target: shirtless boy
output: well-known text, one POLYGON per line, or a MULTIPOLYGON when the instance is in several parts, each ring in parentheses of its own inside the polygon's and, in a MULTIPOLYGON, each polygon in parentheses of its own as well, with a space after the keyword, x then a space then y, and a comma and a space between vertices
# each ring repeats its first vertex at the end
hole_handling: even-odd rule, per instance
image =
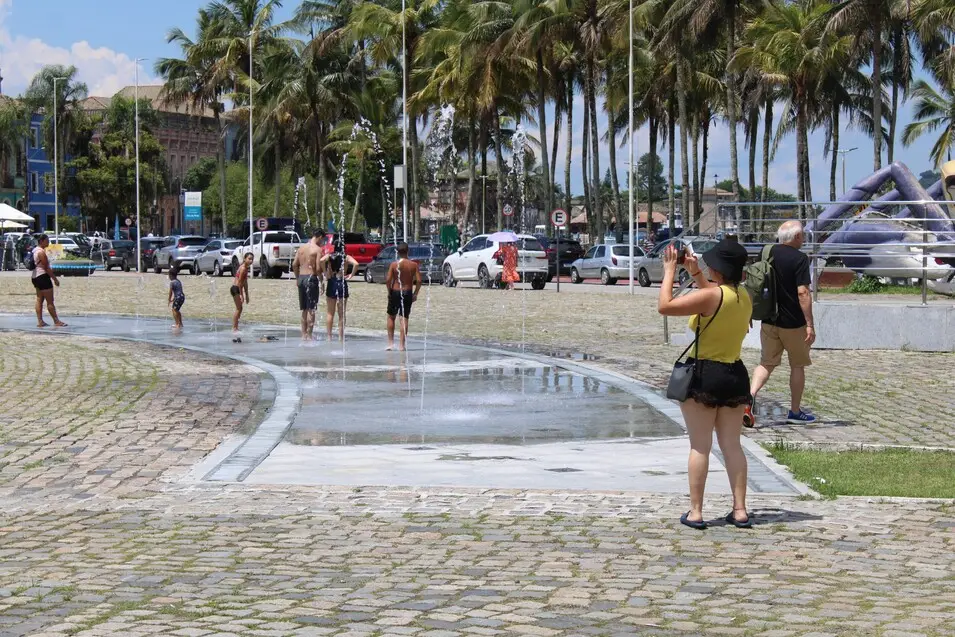
POLYGON ((401 243, 397 248, 398 260, 390 265, 386 278, 386 286, 388 294, 387 318, 388 345, 386 349, 391 351, 394 347, 395 318, 400 314, 402 318, 400 329, 399 351, 404 351, 406 347, 406 336, 408 332, 408 323, 412 305, 417 299, 422 283, 419 264, 415 261, 409 259, 409 247, 407 243, 401 243))
POLYGON ((316 230, 310 241, 300 247, 297 251, 292 265, 292 269, 297 283, 300 309, 302 313, 301 324, 303 341, 312 341, 316 312, 320 296, 320 274, 317 269, 317 262, 322 252, 321 244, 325 236, 325 232, 321 230, 316 230))
POLYGON ((244 256, 242 263, 236 271, 233 283, 230 289, 230 293, 234 301, 236 309, 233 318, 233 331, 238 332, 239 320, 243 310, 243 305, 250 302, 248 282, 249 275, 251 271, 254 258, 253 253, 247 252, 244 256))

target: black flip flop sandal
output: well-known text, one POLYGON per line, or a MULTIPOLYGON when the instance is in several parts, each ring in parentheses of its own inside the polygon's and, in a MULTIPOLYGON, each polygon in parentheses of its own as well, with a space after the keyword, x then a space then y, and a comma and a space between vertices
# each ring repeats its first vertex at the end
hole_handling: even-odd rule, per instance
POLYGON ((746 520, 742 522, 738 521, 734 516, 734 512, 732 511, 724 518, 727 523, 731 524, 737 528, 752 528, 753 524, 752 516, 748 514, 746 520))
POLYGON ((707 528, 706 522, 702 520, 698 521, 693 521, 688 519, 689 511, 681 516, 680 520, 681 524, 697 530, 703 530, 707 528))

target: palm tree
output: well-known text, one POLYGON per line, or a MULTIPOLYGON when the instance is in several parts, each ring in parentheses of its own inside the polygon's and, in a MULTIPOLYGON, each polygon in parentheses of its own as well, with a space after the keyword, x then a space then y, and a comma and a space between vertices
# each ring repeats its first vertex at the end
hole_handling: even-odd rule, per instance
POLYGON ((944 160, 951 160, 953 147, 955 149, 955 83, 950 82, 939 90, 924 80, 920 79, 915 82, 911 95, 915 102, 914 121, 905 127, 902 138, 903 145, 907 147, 924 135, 940 131, 931 152, 931 157, 936 166, 940 166, 944 160))
MULTIPOLYGON (((2 175, 6 176, 9 169, 11 155, 20 160, 13 173, 26 175, 25 165, 26 157, 25 141, 29 131, 29 114, 22 100, 0 97, 0 167, 2 167, 2 175)), ((24 178, 24 191, 25 199, 29 197, 30 190, 28 180, 24 178)), ((24 205, 24 211, 28 209, 28 205, 24 205)))
POLYGON ((178 28, 171 29, 167 35, 167 43, 178 44, 182 54, 181 58, 160 58, 155 64, 154 69, 165 81, 160 97, 168 104, 187 104, 196 114, 201 114, 207 109, 212 112, 219 136, 216 152, 216 157, 220 183, 220 212, 223 235, 227 233, 226 202, 226 124, 222 116, 224 111, 222 97, 227 88, 228 75, 219 71, 217 63, 221 56, 210 41, 215 37, 218 26, 207 9, 200 9, 198 13, 195 41, 178 28))
MULTIPOLYGON (((75 139, 75 134, 86 114, 80 107, 80 103, 88 96, 87 85, 75 79, 79 70, 74 66, 50 65, 44 67, 33 77, 23 99, 30 112, 42 112, 54 115, 45 117, 45 138, 48 149, 54 147, 54 127, 58 136, 55 144, 64 149, 72 146, 75 139), (56 78, 55 92, 57 97, 54 101, 54 78, 56 78)), ((59 174, 63 174, 63 167, 66 153, 62 152, 58 158, 59 174)), ((66 199, 65 189, 56 187, 61 206, 66 199)))

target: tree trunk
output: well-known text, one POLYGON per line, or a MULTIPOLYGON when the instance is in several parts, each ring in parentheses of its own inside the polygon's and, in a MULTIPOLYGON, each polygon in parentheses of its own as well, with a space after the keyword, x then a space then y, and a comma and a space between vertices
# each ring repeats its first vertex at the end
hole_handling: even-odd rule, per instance
MULTIPOLYGON (((349 225, 349 232, 354 232, 357 217, 363 192, 363 187, 365 164, 365 160, 363 157, 359 163, 359 174, 355 201, 349 225)), ((344 232, 343 228, 339 231, 344 232)))
POLYGON ((411 188, 408 194, 410 221, 413 225, 412 236, 415 241, 420 241, 421 222, 420 211, 420 206, 418 202, 419 156, 419 150, 417 124, 417 117, 409 114, 409 141, 411 149, 412 166, 411 167, 411 188))
POLYGON ((671 97, 668 112, 668 175, 669 187, 668 198, 669 216, 668 225, 671 238, 675 233, 675 157, 675 137, 676 121, 673 102, 671 97))
POLYGON ((596 63, 592 56, 588 60, 587 92, 590 103, 589 115, 591 128, 592 154, 591 160, 593 169, 592 178, 594 197, 595 216, 598 221, 598 238, 602 241, 605 229, 601 196, 599 154, 599 130, 597 122, 596 93, 596 63))
POLYGON ((543 53, 541 47, 538 47, 536 53, 537 77, 538 119, 541 153, 540 158, 546 186, 545 199, 548 214, 554 207, 553 195, 547 138, 546 113, 546 105, 544 75, 543 53))
POLYGON ((882 166, 881 152, 882 148, 882 131, 881 72, 882 26, 879 12, 875 10, 871 16, 873 20, 872 32, 874 36, 872 40, 872 111, 873 133, 873 170, 878 171, 882 166))
POLYGON ((680 135, 680 157, 682 186, 681 191, 681 205, 684 221, 684 230, 694 231, 693 219, 689 204, 689 190, 690 182, 688 149, 687 110, 684 62, 683 58, 678 58, 676 63, 677 79, 677 94, 680 135))
POLYGON ((481 167, 481 173, 483 177, 482 182, 481 213, 480 219, 481 233, 485 233, 486 223, 487 207, 486 203, 487 181, 487 162, 488 140, 488 134, 487 117, 482 115, 480 126, 481 167))
POLYGON ((218 108, 214 109, 214 116, 216 127, 219 133, 219 137, 216 150, 217 167, 219 175, 220 187, 219 200, 221 217, 222 235, 224 237, 230 236, 227 229, 226 178, 226 168, 225 155, 226 141, 225 136, 226 130, 223 124, 218 108))
POLYGON ((495 103, 493 118, 496 162, 498 175, 496 192, 497 214, 497 230, 503 229, 503 216, 504 194, 503 182, 505 171, 503 152, 503 145, 501 135, 501 127, 500 125, 501 115, 499 107, 495 103))
MULTIPOLYGON (((806 105, 802 104, 798 107, 797 116, 797 154, 799 155, 797 165, 797 170, 799 174, 800 190, 800 199, 804 201, 811 201, 811 190, 809 182, 807 141, 808 143, 808 132, 807 115, 805 111, 806 105)), ((807 214, 807 206, 801 206, 801 215, 804 220, 807 214)))
POLYGON ((736 103, 737 95, 735 74, 728 63, 733 59, 735 52, 736 5, 738 0, 732 0, 726 4, 727 11, 726 18, 727 31, 726 38, 726 59, 727 65, 726 80, 727 113, 730 147, 730 163, 733 197, 733 201, 739 201, 739 183, 737 137, 737 118, 736 103))
POLYGON ((702 159, 700 173, 700 179, 701 191, 706 188, 706 183, 708 160, 708 143, 710 124, 710 119, 709 115, 703 120, 702 145, 702 159))
POLYGON ((839 144, 839 114, 840 109, 837 103, 832 110, 832 137, 830 147, 831 156, 830 171, 830 201, 836 201, 837 195, 837 185, 836 187, 839 144))
MULTIPOLYGON (((757 146, 759 123, 759 105, 753 105, 750 110, 749 117, 749 129, 748 133, 749 143, 749 190, 748 201, 756 201, 756 168, 757 146)), ((752 207, 748 207, 747 221, 745 228, 747 234, 751 234, 754 228, 752 220, 756 218, 758 208, 752 207)))
MULTIPOLYGON (((769 171, 771 147, 771 141, 774 115, 773 114, 773 98, 767 96, 765 106, 764 124, 763 133, 762 162, 762 188, 759 201, 764 202, 768 200, 769 180, 769 171)), ((765 230, 765 208, 761 207, 759 213, 759 230, 761 234, 761 239, 765 241, 768 238, 763 238, 762 234, 765 230)))
POLYGON ((275 171, 273 188, 274 186, 274 198, 273 217, 279 217, 281 189, 281 152, 280 145, 276 143, 275 152, 275 171))
POLYGON ((582 165, 581 169, 584 194, 584 199, 588 225, 588 231, 592 233, 596 232, 593 202, 591 196, 590 171, 588 162, 589 158, 590 138, 589 100, 585 96, 584 103, 583 122, 582 126, 583 130, 583 139, 581 151, 582 159, 582 165))
MULTIPOLYGON (((553 138, 551 147, 550 180, 552 194, 556 191, 556 167, 561 126, 563 113, 562 100, 555 98, 555 116, 553 126, 553 138)), ((555 195, 554 201, 555 205, 557 204, 555 195)), ((567 210, 568 214, 571 211, 567 210)))
POLYGON ((465 230, 467 230, 475 200, 476 170, 476 141, 477 132, 475 128, 475 118, 472 112, 469 118, 468 141, 468 158, 469 168, 467 198, 465 208, 463 223, 465 230))
POLYGON ((619 181, 618 179, 616 155, 616 139, 615 130, 612 121, 608 120, 609 158, 611 182, 614 193, 615 213, 618 227, 623 223, 629 223, 629 211, 625 209, 620 193, 619 181))
POLYGON ((319 228, 323 229, 327 229, 326 211, 325 207, 326 203, 326 183, 324 149, 320 143, 318 151, 318 191, 316 201, 318 210, 316 215, 319 224, 319 228))
POLYGON ((892 110, 890 115, 889 130, 889 137, 887 141, 887 163, 890 164, 894 162, 894 148, 897 124, 898 106, 898 100, 900 89, 900 80, 901 54, 899 42, 904 37, 897 28, 894 36, 895 46, 893 46, 893 66, 892 89, 892 110))
POLYGON ((573 118, 573 86, 572 82, 568 82, 567 91, 567 111, 566 134, 567 140, 565 152, 564 186, 565 190, 564 197, 565 210, 569 216, 572 216, 571 174, 572 162, 573 118))
POLYGON ((656 174, 655 170, 657 154, 658 120, 655 116, 650 116, 649 121, 649 135, 650 155, 648 173, 648 177, 647 204, 648 210, 646 226, 647 234, 649 235, 653 222, 654 187, 656 174))
POLYGON ((691 150, 692 172, 693 196, 693 209, 695 218, 700 218, 702 201, 699 158, 699 128, 698 117, 695 113, 692 118, 691 129, 691 150))

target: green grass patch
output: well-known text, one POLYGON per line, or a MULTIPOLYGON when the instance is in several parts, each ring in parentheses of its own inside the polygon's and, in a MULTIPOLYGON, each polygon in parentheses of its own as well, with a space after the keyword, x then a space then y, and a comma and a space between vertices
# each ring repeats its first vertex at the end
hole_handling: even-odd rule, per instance
POLYGON ((922 451, 902 449, 888 449, 877 451, 844 451, 840 452, 800 449, 781 443, 766 446, 773 457, 791 470, 795 477, 823 495, 832 497, 841 495, 946 498, 955 498, 955 453, 943 451, 922 451))
MULTIPOLYGON (((868 294, 914 296, 921 296, 921 285, 899 285, 882 283, 877 277, 865 276, 852 281, 849 285, 843 287, 831 288, 824 287, 820 288, 820 294, 868 294)), ((932 297, 938 296, 929 288, 927 296, 932 297)))

